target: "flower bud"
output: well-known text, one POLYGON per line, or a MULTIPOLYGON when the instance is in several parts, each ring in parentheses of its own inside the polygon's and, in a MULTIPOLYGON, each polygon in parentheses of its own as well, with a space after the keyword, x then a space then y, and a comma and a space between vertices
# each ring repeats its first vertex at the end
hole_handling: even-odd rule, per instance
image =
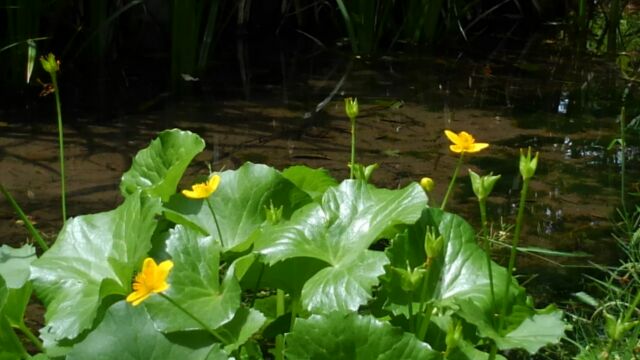
POLYGON ((270 224, 274 225, 280 222, 282 218, 283 209, 283 205, 277 208, 274 206, 272 200, 269 207, 265 206, 266 218, 266 219, 270 224))
POLYGON ((44 70, 50 74, 54 74, 59 71, 59 61, 57 61, 54 54, 50 53, 49 53, 46 58, 43 56, 40 57, 40 61, 42 66, 44 70))
POLYGON ((439 256, 443 248, 444 242, 442 235, 436 236, 436 231, 433 227, 429 227, 426 229, 424 246, 427 256, 427 263, 430 263, 431 259, 433 259, 439 256))
POLYGON ((424 190, 426 192, 430 192, 434 189, 435 185, 435 182, 429 177, 423 177, 420 181, 420 185, 424 190))
POLYGON ((457 347, 462 339, 462 329, 463 331, 462 325, 457 321, 453 321, 450 325, 446 335, 445 341, 446 345, 446 352, 449 353, 453 349, 457 347))
POLYGON ((469 168, 469 173, 472 185, 473 192, 480 201, 484 201, 490 194, 494 186, 498 179, 500 179, 501 175, 493 176, 492 172, 491 174, 484 176, 480 176, 469 168))
POLYGON ((353 121, 358 115, 359 111, 357 98, 353 98, 349 97, 344 99, 345 103, 345 111, 348 117, 353 121))
POLYGON ((521 176, 526 180, 532 178, 535 173, 537 167, 538 161, 538 151, 533 159, 531 157, 531 148, 529 147, 526 155, 525 156, 521 148, 520 153, 520 157, 519 168, 521 176))

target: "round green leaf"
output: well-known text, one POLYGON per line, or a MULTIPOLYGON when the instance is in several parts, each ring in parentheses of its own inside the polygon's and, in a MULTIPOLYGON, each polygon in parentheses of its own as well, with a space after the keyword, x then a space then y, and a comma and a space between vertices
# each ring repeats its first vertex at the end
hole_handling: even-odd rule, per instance
POLYGON ((297 319, 292 332, 285 336, 286 347, 285 354, 286 359, 347 360, 385 360, 442 359, 441 354, 432 350, 428 344, 421 342, 411 334, 403 332, 402 329, 394 327, 371 316, 362 316, 355 313, 346 314, 338 312, 322 315, 314 315, 307 319, 297 319))
MULTIPOLYGON (((166 294, 196 317, 205 323, 209 328, 214 329, 231 320, 239 307, 241 290, 237 280, 232 272, 228 272, 221 284, 219 278, 220 245, 210 236, 204 236, 191 229, 178 224, 170 233, 170 237, 167 241, 167 252, 172 258, 174 266, 168 279, 170 287, 166 294)), ((187 330, 202 329, 202 326, 160 296, 153 296, 144 302, 146 308, 158 329, 164 332, 187 330)))
POLYGON ((218 347, 214 348, 212 336, 201 332, 185 334, 177 334, 173 336, 166 336, 154 328, 154 325, 142 306, 134 307, 123 301, 114 304, 108 309, 102 322, 81 342, 75 345, 67 356, 67 360, 82 360, 86 359, 105 360, 125 360, 204 359, 227 359, 227 355, 218 347))
POLYGON ((204 149, 205 145, 204 141, 197 135, 188 131, 174 129, 161 132, 156 139, 152 141, 148 147, 138 152, 133 160, 131 168, 123 174, 120 186, 121 193, 126 197, 141 189, 152 196, 159 197, 164 201, 168 201, 170 196, 176 192, 176 188, 185 170, 194 157, 204 149))
POLYGON ((0 246, 0 274, 5 280, 8 288, 20 288, 28 281, 30 274, 30 265, 36 258, 35 248, 31 244, 27 244, 19 248, 13 248, 7 245, 0 246))
POLYGON ((334 178, 330 176, 326 169, 315 169, 301 165, 297 165, 286 168, 282 171, 282 175, 296 185, 300 189, 307 193, 314 201, 319 201, 322 197, 325 191, 331 187, 338 185, 338 183, 334 178))
POLYGON ((303 289, 302 303, 309 310, 315 312, 327 312, 335 310, 355 310, 369 299, 372 286, 378 283, 377 277, 383 273, 383 266, 387 261, 382 254, 367 250, 371 244, 383 236, 394 235, 394 226, 401 224, 411 224, 417 220, 426 202, 426 197, 420 186, 414 183, 401 190, 379 189, 360 181, 347 180, 339 186, 327 190, 320 203, 312 203, 297 211, 289 221, 268 229, 256 244, 256 249, 264 256, 267 263, 272 264, 291 258, 314 258, 325 262, 329 267, 322 270, 307 281, 303 289))
POLYGON ((82 331, 91 327, 102 299, 111 294, 125 295, 129 292, 132 276, 138 269, 151 246, 150 239, 156 225, 155 215, 160 211, 160 199, 146 197, 137 193, 130 196, 115 210, 97 214, 80 216, 67 221, 54 245, 31 265, 31 276, 36 292, 47 308, 45 316, 48 325, 43 331, 48 332, 53 339, 74 338, 82 331))

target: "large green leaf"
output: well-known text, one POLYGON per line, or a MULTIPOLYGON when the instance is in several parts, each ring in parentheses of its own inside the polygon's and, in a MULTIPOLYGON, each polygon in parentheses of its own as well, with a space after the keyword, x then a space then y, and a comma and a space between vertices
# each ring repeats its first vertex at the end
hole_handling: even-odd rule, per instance
POLYGON ((355 313, 343 313, 336 312, 323 315, 313 315, 308 319, 298 319, 293 328, 292 332, 285 336, 286 346, 285 355, 286 359, 349 360, 381 360, 385 359, 392 360, 401 359, 405 360, 420 359, 442 359, 441 354, 430 349, 429 345, 419 341, 412 334, 406 333, 401 329, 394 327, 371 316, 362 316, 355 313))
MULTIPOLYGON (((408 304, 410 298, 417 302, 422 289, 421 281, 418 291, 402 296, 401 292, 406 290, 400 288, 400 284, 397 280, 397 274, 407 270, 407 266, 414 268, 424 263, 426 259, 424 247, 426 229, 430 228, 443 237, 444 243, 441 254, 430 264, 427 296, 429 301, 435 301, 437 305, 452 305, 459 299, 469 299, 486 311, 498 309, 504 299, 506 270, 492 261, 492 271, 494 283, 495 307, 492 307, 492 298, 486 253, 475 243, 475 233, 472 227, 459 216, 431 208, 426 208, 418 222, 408 228, 406 232, 395 238, 391 247, 386 250, 391 263, 381 281, 390 299, 397 304, 404 305, 408 304)), ((509 301, 517 298, 524 302, 524 288, 523 290, 512 277, 509 301)))
POLYGON ((242 307, 236 313, 233 319, 217 330, 223 336, 227 339, 227 343, 224 347, 224 350, 230 353, 234 351, 247 342, 253 335, 259 331, 266 320, 265 316, 259 311, 242 307))
MULTIPOLYGON (((265 165, 247 163, 236 170, 222 171, 220 184, 216 192, 209 198, 218 220, 223 239, 225 251, 244 244, 244 249, 252 244, 246 242, 251 238, 265 221, 267 208, 272 204, 276 208, 282 207, 282 215, 284 219, 289 218, 294 210, 310 201, 310 197, 300 190, 292 183, 286 179, 276 170, 265 165)), ((210 210, 204 200, 190 200, 181 195, 175 195, 166 206, 166 215, 172 221, 196 228, 207 234, 218 237, 216 226, 210 210)))
POLYGON ((256 249, 264 256, 267 263, 272 264, 288 259, 302 257, 318 259, 325 262, 328 266, 309 279, 302 290, 301 304, 307 309, 314 312, 328 312, 334 310, 354 310, 369 300, 372 286, 378 283, 377 277, 383 273, 383 267, 387 260, 379 253, 368 249, 372 243, 384 236, 392 236, 394 225, 414 223, 418 218, 426 202, 424 191, 415 183, 401 190, 378 189, 361 181, 347 180, 338 187, 331 188, 325 192, 321 203, 313 203, 297 211, 290 220, 266 231, 256 244, 256 249))
POLYGON ((176 192, 176 188, 185 170, 193 158, 205 148, 205 142, 197 135, 188 131, 174 129, 161 132, 156 139, 152 141, 148 147, 138 152, 134 159, 131 167, 122 177, 120 187, 121 192, 125 197, 135 193, 140 189, 146 191, 149 195, 159 197, 164 201, 168 201, 170 196, 176 192))
POLYGON ((26 353, 26 351, 22 345, 19 338, 16 335, 9 321, 5 316, 5 312, 7 309, 7 301, 9 297, 10 290, 7 288, 7 284, 2 276, 0 276, 0 359, 17 359, 23 357, 26 353))
MULTIPOLYGON (((168 280, 170 287, 166 294, 196 317, 205 323, 209 328, 214 329, 231 320, 240 306, 240 298, 241 290, 237 280, 232 272, 228 272, 221 284, 219 278, 220 246, 213 237, 201 235, 194 230, 178 224, 170 233, 170 237, 167 241, 167 252, 172 258, 174 265, 168 280)), ((162 331, 167 332, 202 329, 201 325, 182 312, 177 310, 173 304, 158 296, 153 296, 144 303, 157 328, 162 331)))
POLYGON ((80 216, 69 220, 62 229, 55 244, 41 257, 32 263, 31 274, 36 292, 47 307, 45 318, 48 324, 44 330, 55 339, 74 338, 84 330, 90 328, 103 298, 111 294, 126 295, 130 290, 130 285, 133 274, 139 267, 151 246, 150 239, 156 225, 155 215, 160 212, 160 200, 142 195, 138 192, 130 196, 115 210, 97 214, 80 216))
POLYGON ((185 333, 166 336, 154 328, 154 325, 142 306, 134 307, 123 301, 114 304, 108 309, 103 320, 83 341, 75 345, 71 352, 67 356, 67 360, 79 359, 114 360, 193 359, 227 359, 227 355, 218 348, 214 348, 212 337, 205 333, 185 333))
POLYGON ((5 280, 8 288, 20 288, 28 281, 30 273, 30 265, 36 258, 35 248, 31 245, 27 244, 19 248, 13 248, 7 245, 0 246, 0 274, 5 280))
POLYGON ((282 175, 293 183, 299 188, 305 192, 315 201, 317 201, 321 199, 325 191, 331 187, 338 185, 338 182, 324 169, 315 169, 302 165, 297 165, 286 168, 282 171, 282 175))

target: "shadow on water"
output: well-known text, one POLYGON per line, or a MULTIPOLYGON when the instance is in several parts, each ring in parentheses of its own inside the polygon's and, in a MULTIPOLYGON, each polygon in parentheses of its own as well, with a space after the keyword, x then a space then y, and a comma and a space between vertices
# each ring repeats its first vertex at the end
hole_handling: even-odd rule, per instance
MULTIPOLYGON (((107 123, 95 121, 99 114, 67 111, 66 119, 68 208, 72 216, 111 209, 119 204, 118 184, 132 157, 162 129, 177 127, 201 134, 208 146, 191 167, 188 178, 212 169, 236 168, 245 161, 262 162, 281 168, 298 163, 328 169, 336 178, 346 178, 349 153, 349 124, 343 113, 343 96, 358 96, 362 112, 358 120, 358 161, 367 164, 376 162, 381 165, 372 182, 392 189, 430 175, 438 184, 431 197, 436 204, 442 198, 457 159, 449 152, 443 129, 465 130, 492 146, 486 151, 468 157, 449 209, 478 224, 477 206, 471 190, 466 168, 485 174, 491 171, 503 175, 489 202, 490 219, 498 232, 501 223, 514 223, 520 185, 517 170, 519 149, 530 146, 541 154, 540 167, 531 185, 523 245, 590 254, 589 258, 552 258, 554 262, 566 265, 586 265, 587 261, 610 262, 617 258, 609 224, 619 200, 620 154, 606 149, 611 140, 619 136, 616 118, 622 86, 613 80, 612 69, 593 60, 564 57, 540 40, 519 53, 499 52, 480 60, 464 57, 441 58, 409 53, 394 54, 375 60, 351 59, 319 49, 304 54, 276 45, 276 56, 256 55, 248 42, 238 43, 238 51, 218 65, 217 72, 204 79, 184 81, 191 95, 172 96, 159 92, 156 98, 141 99, 138 108, 107 123)), ((50 114, 35 121, 25 121, 23 112, 0 112, 0 180, 51 239, 60 226, 58 197, 57 134, 50 114)), ((575 268, 558 266, 534 256, 521 256, 519 270, 554 279, 551 286, 576 288, 575 268)), ((4 198, 0 204, 0 242, 17 245, 27 236, 4 198)), ((628 155, 629 179, 638 179, 638 147, 630 147, 628 155)))

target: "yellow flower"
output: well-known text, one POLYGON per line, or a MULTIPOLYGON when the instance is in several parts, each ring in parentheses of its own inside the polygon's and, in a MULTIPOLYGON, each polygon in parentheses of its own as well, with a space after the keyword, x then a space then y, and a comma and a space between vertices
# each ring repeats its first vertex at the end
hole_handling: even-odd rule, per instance
POLYGON ((454 144, 450 146, 451 151, 458 153, 462 153, 466 152, 471 153, 478 152, 488 147, 490 145, 486 143, 476 143, 474 137, 468 133, 464 131, 457 134, 449 130, 445 130, 445 134, 449 140, 454 144))
POLYGON ((136 277, 132 286, 134 291, 126 297, 126 301, 132 303, 133 306, 136 306, 146 299, 153 293, 159 293, 165 291, 169 288, 169 284, 166 281, 169 273, 173 266, 173 262, 169 260, 164 261, 158 265, 156 263, 152 258, 147 258, 143 261, 142 271, 136 275, 136 277))
POLYGON ((201 199, 208 198, 211 194, 215 192, 220 182, 220 175, 214 175, 207 181, 203 183, 194 184, 190 190, 183 190, 182 194, 188 198, 195 199, 201 199))
POLYGON ((420 184, 423 189, 427 192, 429 192, 433 190, 435 186, 434 180, 428 177, 424 177, 420 180, 420 184))

